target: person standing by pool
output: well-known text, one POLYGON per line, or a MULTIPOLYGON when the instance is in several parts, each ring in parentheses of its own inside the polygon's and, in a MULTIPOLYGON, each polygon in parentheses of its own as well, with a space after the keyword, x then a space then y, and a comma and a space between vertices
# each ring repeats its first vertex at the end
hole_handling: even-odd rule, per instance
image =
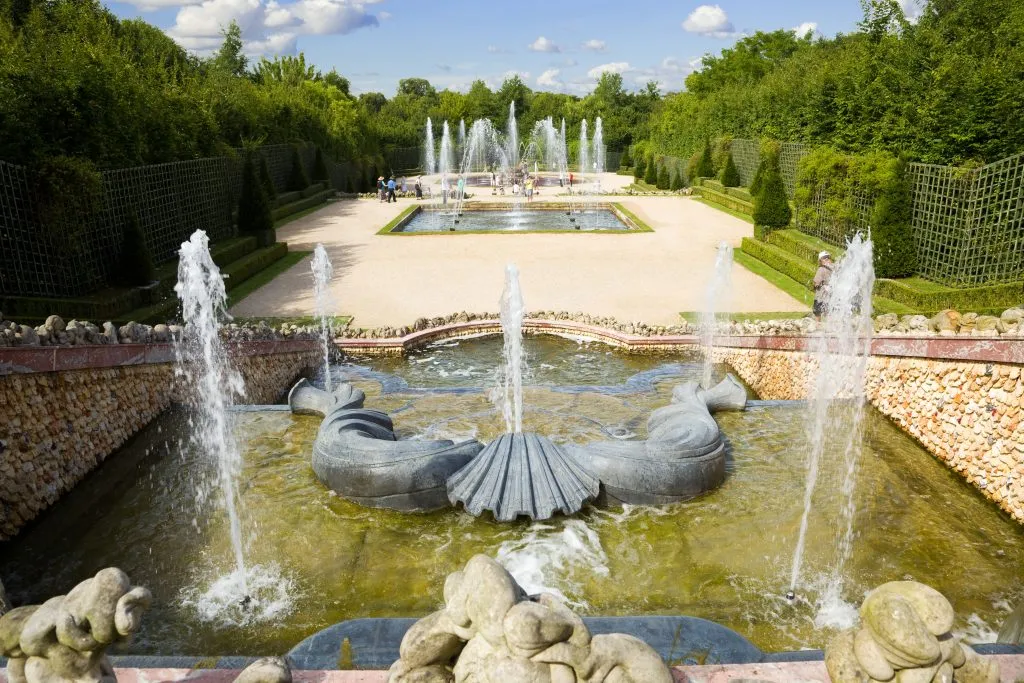
POLYGON ((457 182, 457 197, 459 201, 463 200, 464 196, 465 181, 462 175, 460 175, 457 182))
POLYGON ((405 176, 402 176, 400 183, 400 187, 403 194, 404 196, 407 192, 407 180, 405 176))
POLYGON ((384 181, 384 177, 380 176, 378 179, 377 184, 378 199, 382 202, 385 200, 385 193, 386 187, 384 181))
POLYGON ((387 182, 387 203, 397 202, 395 191, 396 189, 396 184, 395 180, 392 175, 387 182))
POLYGON ((814 299, 812 313, 819 322, 827 309, 829 293, 829 282, 832 275, 833 265, 831 254, 827 251, 821 251, 818 257, 818 268, 813 279, 814 299))
POLYGON ((573 190, 574 179, 574 175, 571 171, 568 176, 568 181, 569 193, 572 194, 573 190))
POLYGON ((532 176, 527 177, 525 188, 526 188, 526 196, 528 202, 532 202, 534 191, 534 180, 532 176))
POLYGON ((422 187, 421 178, 417 176, 416 182, 415 180, 414 187, 415 195, 417 200, 422 200, 423 195, 422 191, 422 187))

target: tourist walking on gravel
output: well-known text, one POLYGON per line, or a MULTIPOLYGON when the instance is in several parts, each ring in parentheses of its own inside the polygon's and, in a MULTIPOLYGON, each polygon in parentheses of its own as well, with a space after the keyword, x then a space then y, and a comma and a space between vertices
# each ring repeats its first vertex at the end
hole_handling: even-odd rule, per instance
POLYGON ((831 254, 826 251, 821 251, 818 256, 818 267, 813 280, 814 297, 813 308, 813 314, 818 321, 820 321, 825 312, 828 304, 829 288, 829 283, 833 269, 833 264, 831 254))
POLYGON ((387 203, 397 202, 396 195, 396 184, 395 180, 392 175, 387 182, 387 203))
POLYGON ((378 198, 380 202, 384 202, 386 197, 386 187, 383 176, 379 176, 377 183, 377 188, 378 198))
POLYGON ((417 200, 421 200, 423 196, 421 178, 417 177, 414 185, 415 195, 417 200))

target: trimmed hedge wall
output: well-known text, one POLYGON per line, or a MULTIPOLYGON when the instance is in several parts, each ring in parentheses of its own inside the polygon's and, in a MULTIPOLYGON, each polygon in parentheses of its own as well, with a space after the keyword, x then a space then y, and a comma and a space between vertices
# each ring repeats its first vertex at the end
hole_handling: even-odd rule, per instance
POLYGON ((749 217, 752 213, 752 204, 735 197, 716 191, 702 184, 703 185, 694 188, 696 193, 705 200, 745 215, 749 217))
POLYGON ((770 232, 768 243, 779 247, 810 263, 817 264, 818 254, 822 251, 829 251, 832 255, 834 260, 838 261, 845 253, 844 249, 837 248, 815 237, 804 234, 795 229, 784 229, 770 232))
POLYGON ((302 211, 325 202, 328 198, 334 194, 334 190, 324 190, 319 193, 297 201, 279 207, 273 211, 273 217, 275 222, 295 213, 302 211))
POLYGON ((743 251, 796 281, 806 286, 813 280, 816 269, 814 263, 808 263, 779 247, 751 238, 743 238, 742 243, 743 251))
POLYGON ((1024 301, 1024 283, 1011 283, 966 289, 956 289, 943 287, 919 278, 911 278, 907 281, 884 279, 876 279, 875 290, 876 294, 905 304, 919 310, 928 311, 937 311, 951 308, 963 312, 977 311, 981 309, 1004 309, 1019 305, 1024 301))
POLYGON ((707 187, 716 192, 728 195, 749 203, 753 204, 753 196, 746 188, 738 187, 725 187, 719 181, 712 179, 703 179, 699 185, 707 187))

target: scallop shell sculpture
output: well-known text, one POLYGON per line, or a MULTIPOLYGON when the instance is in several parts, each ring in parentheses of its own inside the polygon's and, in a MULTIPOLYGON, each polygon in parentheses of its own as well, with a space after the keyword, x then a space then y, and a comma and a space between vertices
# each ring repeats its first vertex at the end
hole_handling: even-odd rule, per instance
POLYGON ((498 521, 512 521, 522 514, 538 521, 548 519, 558 511, 569 516, 580 510, 585 503, 598 495, 601 482, 562 449, 543 436, 531 433, 507 433, 490 443, 471 462, 447 479, 448 498, 454 506, 460 502, 471 515, 479 516, 488 509, 498 521))

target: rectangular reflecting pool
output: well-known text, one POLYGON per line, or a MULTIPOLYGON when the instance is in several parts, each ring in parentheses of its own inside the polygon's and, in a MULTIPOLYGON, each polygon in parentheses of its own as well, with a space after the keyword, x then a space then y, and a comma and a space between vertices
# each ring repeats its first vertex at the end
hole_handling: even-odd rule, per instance
MULTIPOLYGON (((0 545, 0 574, 15 604, 33 604, 63 593, 104 566, 118 566, 154 593, 154 603, 128 652, 169 655, 283 654, 304 638, 336 622, 361 617, 422 616, 441 607, 444 579, 478 552, 496 557, 529 592, 557 592, 584 615, 689 615, 714 620, 743 634, 766 652, 824 646, 834 632, 815 627, 814 585, 834 561, 839 512, 840 463, 823 463, 805 554, 808 599, 791 604, 784 598, 802 512, 808 436, 807 406, 768 404, 716 416, 728 443, 728 474, 724 485, 697 499, 664 507, 586 508, 575 518, 501 524, 453 508, 422 515, 366 508, 340 498, 320 484, 309 465, 312 446, 321 419, 278 411, 232 413, 244 460, 238 486, 253 607, 224 602, 224 581, 233 568, 228 521, 210 486, 208 459, 185 444, 190 423, 180 412, 162 416, 14 541, 0 545)), ((949 598, 956 612, 956 630, 977 641, 991 640, 1012 606, 1024 598, 1024 529, 875 411, 868 411, 856 488, 855 540, 845 575, 844 598, 857 603, 866 591, 888 580, 910 579, 930 584, 949 598)), ((524 427, 564 444, 615 438, 644 440, 650 411, 667 404, 676 383, 699 378, 702 369, 696 355, 635 356, 600 345, 546 337, 528 337, 524 427)), ((388 412, 401 439, 474 438, 490 442, 504 431, 503 417, 487 395, 502 355, 500 338, 441 343, 401 358, 361 359, 334 368, 334 380, 348 380, 367 393, 366 406, 388 412)))
POLYGON ((389 232, 396 233, 486 232, 585 232, 628 231, 633 229, 622 220, 617 213, 606 205, 595 208, 578 206, 558 208, 546 207, 541 204, 529 205, 524 203, 519 207, 472 208, 467 207, 458 215, 454 210, 454 205, 447 208, 431 208, 423 207, 389 232))

